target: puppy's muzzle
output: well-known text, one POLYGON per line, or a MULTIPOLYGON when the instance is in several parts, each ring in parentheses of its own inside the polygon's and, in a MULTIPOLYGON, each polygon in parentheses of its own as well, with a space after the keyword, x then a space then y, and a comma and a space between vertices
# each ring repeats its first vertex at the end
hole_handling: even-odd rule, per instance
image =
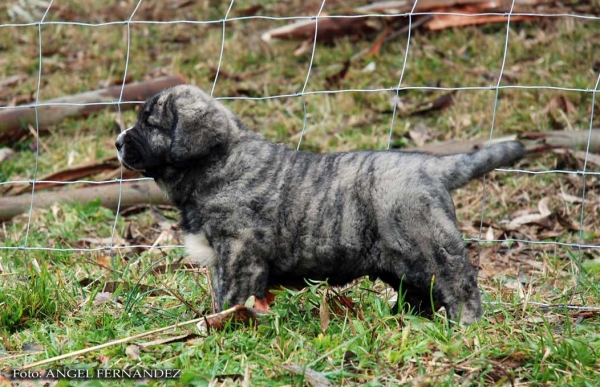
POLYGON ((115 142, 115 146, 117 150, 117 155, 119 162, 125 166, 130 169, 134 169, 129 166, 125 161, 125 137, 128 131, 132 129, 134 127, 130 127, 119 134, 115 142))
POLYGON ((115 146, 119 152, 120 152, 123 146, 124 146, 123 133, 117 137, 116 143, 115 141, 115 146))
POLYGON ((124 138, 127 132, 133 128, 134 127, 131 127, 121 132, 118 136, 115 143, 115 146, 119 152, 120 152, 124 145, 124 138))

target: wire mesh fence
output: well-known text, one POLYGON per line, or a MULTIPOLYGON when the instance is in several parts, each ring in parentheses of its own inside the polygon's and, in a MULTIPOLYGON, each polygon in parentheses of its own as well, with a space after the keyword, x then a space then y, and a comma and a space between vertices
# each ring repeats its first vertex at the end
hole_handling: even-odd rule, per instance
MULTIPOLYGON (((304 140, 311 135, 308 129, 314 119, 309 107, 309 97, 327 98, 342 94, 359 95, 375 93, 390 95, 392 108, 389 112, 384 149, 392 149, 403 96, 410 92, 428 92, 492 93, 489 126, 487 130, 489 144, 497 136, 498 116, 503 92, 512 90, 530 93, 553 91, 586 95, 580 100, 589 104, 588 136, 582 168, 514 168, 498 169, 496 173, 535 177, 569 175, 582 180, 579 214, 575 220, 578 226, 571 238, 540 238, 498 237, 484 234, 494 220, 488 210, 491 201, 497 200, 497 196, 490 197, 488 180, 483 180, 478 224, 465 239, 473 245, 501 245, 520 244, 548 249, 566 248, 573 252, 571 256, 576 281, 568 291, 572 294, 567 303, 531 302, 536 305, 563 307, 585 310, 600 310, 600 306, 590 305, 573 297, 580 292, 579 285, 584 275, 581 266, 585 251, 596 251, 600 246, 599 238, 586 236, 585 216, 597 210, 598 204, 586 199, 586 189, 589 179, 599 175, 589 164, 590 147, 595 120, 600 74, 594 74, 595 80, 588 85, 530 84, 505 81, 509 49, 514 32, 511 20, 517 16, 553 20, 561 18, 600 24, 600 16, 561 12, 526 12, 515 10, 515 0, 509 3, 508 11, 494 12, 477 12, 421 11, 419 0, 412 3, 399 2, 408 10, 400 12, 345 14, 330 14, 324 11, 327 1, 320 2, 312 14, 305 14, 300 7, 297 15, 285 16, 252 14, 248 16, 232 15, 232 11, 240 2, 231 1, 225 8, 217 7, 222 14, 219 18, 162 20, 141 20, 137 18, 138 9, 147 1, 132 2, 129 14, 121 20, 98 22, 49 20, 55 5, 53 0, 48 2, 39 19, 32 22, 12 22, 0 24, 0 31, 8 29, 37 29, 37 42, 29 41, 23 43, 34 47, 37 54, 37 68, 29 75, 37 77, 32 101, 20 105, 0 106, 0 110, 33 109, 37 117, 32 129, 35 140, 33 161, 30 179, 8 179, 0 182, 0 186, 30 185, 30 199, 25 226, 17 239, 0 243, 0 252, 23 251, 25 259, 36 251, 65 252, 115 251, 138 248, 169 249, 183 247, 178 244, 149 245, 145 244, 120 245, 116 242, 123 184, 151 180, 150 178, 125 178, 122 168, 118 177, 101 180, 77 179, 64 181, 39 179, 40 142, 41 130, 38 109, 48 106, 86 106, 105 105, 115 110, 121 131, 126 129, 122 106, 141 104, 143 100, 123 100, 123 91, 131 75, 129 71, 132 58, 132 36, 136 27, 149 28, 150 33, 138 35, 135 44, 152 45, 152 28, 166 26, 189 27, 188 35, 196 37, 204 32, 196 27, 221 27, 220 45, 208 47, 209 54, 218 58, 208 90, 216 98, 229 103, 267 103, 271 101, 293 99, 301 112, 300 123, 294 140, 297 150, 305 149, 304 140), (501 62, 497 64, 497 74, 488 84, 447 86, 438 84, 418 85, 406 79, 412 52, 415 46, 413 23, 422 16, 451 16, 464 18, 489 17, 504 17, 503 30, 495 35, 501 40, 501 62), (222 65, 228 61, 227 43, 235 36, 235 23, 251 23, 259 21, 281 25, 292 22, 310 23, 314 30, 304 60, 306 74, 287 92, 238 95, 217 89, 224 74, 222 65), (45 31, 53 37, 60 28, 94 29, 118 29, 122 31, 122 61, 105 61, 107 65, 122 69, 120 80, 121 92, 118 99, 111 101, 95 101, 79 103, 44 102, 43 94, 44 74, 45 65, 58 66, 53 60, 48 60, 44 54, 47 41, 45 31), (347 83, 340 88, 321 88, 310 85, 316 71, 321 71, 315 64, 317 52, 331 49, 321 44, 320 23, 331 19, 358 20, 365 19, 403 20, 406 26, 406 34, 399 37, 399 66, 395 75, 386 74, 382 83, 390 86, 372 88, 347 83), (89 185, 114 184, 120 194, 109 236, 104 243, 82 247, 43 245, 31 245, 30 238, 37 192, 35 186, 43 183, 62 185, 85 184, 89 185)), ((247 46, 249 56, 252 48, 247 46)))

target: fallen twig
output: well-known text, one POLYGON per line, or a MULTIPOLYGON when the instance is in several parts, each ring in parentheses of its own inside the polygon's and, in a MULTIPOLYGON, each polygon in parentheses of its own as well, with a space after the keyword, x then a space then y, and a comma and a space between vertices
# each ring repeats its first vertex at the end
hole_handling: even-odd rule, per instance
MULTIPOLYGON (((69 168, 41 177, 37 180, 48 181, 46 182, 36 182, 36 190, 41 189, 45 189, 61 185, 57 182, 71 181, 84 178, 104 172, 119 169, 120 165, 116 156, 89 163, 69 168)), ((15 196, 31 190, 30 186, 24 185, 14 187, 6 193, 15 196)))
MULTIPOLYGON (((123 87, 123 91, 121 96, 121 85, 53 99, 41 102, 43 105, 37 107, 37 111, 29 105, 17 106, 12 109, 0 109, 0 144, 9 143, 18 140, 29 133, 28 125, 36 126, 36 116, 38 120, 38 127, 42 129, 60 122, 66 118, 86 116, 92 113, 103 110, 112 106, 117 106, 118 101, 144 100, 162 90, 176 85, 186 83, 185 79, 180 76, 167 76, 159 78, 127 84, 123 87)), ((136 104, 121 104, 121 109, 135 108, 136 104)))
MULTIPOLYGON (((349 10, 345 8, 337 13, 331 13, 336 17, 331 17, 323 12, 318 19, 318 28, 315 18, 307 19, 266 31, 261 35, 262 41, 269 42, 275 39, 314 40, 316 27, 318 30, 318 38, 320 42, 328 42, 343 36, 361 36, 381 33, 389 26, 388 21, 397 20, 396 28, 404 28, 409 24, 408 17, 413 10, 415 14, 411 16, 413 24, 417 23, 430 30, 436 30, 458 26, 499 22, 506 23, 506 14, 512 9, 515 14, 511 15, 511 22, 538 19, 533 15, 523 15, 519 13, 532 11, 541 6, 545 12, 555 13, 564 12, 564 8, 558 3, 550 4, 546 1, 533 2, 529 0, 516 0, 513 8, 512 1, 502 0, 493 2, 488 0, 418 0, 416 7, 413 0, 402 0, 400 1, 383 1, 370 4, 349 10), (438 12, 432 15, 423 15, 424 12, 438 12), (554 10, 548 7, 554 5, 554 10), (423 21, 424 16, 428 19, 423 21)), ((374 46, 373 51, 377 53, 380 42, 374 46)))
POLYGON ((207 332, 211 329, 215 329, 218 330, 223 329, 227 322, 234 321, 246 323, 251 321, 256 322, 259 315, 272 314, 270 311, 252 307, 248 307, 243 305, 234 305, 236 306, 223 311, 209 315, 204 316, 198 324, 198 330, 207 332))
MULTIPOLYGON (((600 129, 593 129, 590 134, 590 130, 574 131, 562 131, 532 132, 519 135, 510 135, 492 139, 492 143, 495 143, 514 140, 520 140, 525 146, 529 153, 539 153, 553 149, 560 149, 565 148, 576 150, 587 149, 589 137, 589 152, 594 153, 600 153, 600 129)), ((425 146, 408 148, 402 150, 426 152, 441 155, 447 155, 463 153, 469 153, 487 146, 490 141, 488 137, 469 140, 454 140, 424 145, 425 146)))
POLYGON ((32 363, 26 364, 18 368, 20 370, 29 369, 37 367, 57 361, 85 354, 94 351, 115 345, 122 344, 158 333, 197 323, 204 320, 205 317, 198 318, 175 324, 165 327, 141 333, 137 335, 127 337, 111 341, 103 344, 64 354, 32 363))
POLYGON ((165 327, 141 333, 133 336, 127 337, 91 347, 57 356, 32 363, 26 364, 18 368, 20 370, 29 369, 64 359, 81 355, 111 346, 129 342, 161 332, 197 323, 204 321, 208 322, 209 326, 217 328, 214 324, 220 324, 224 322, 224 317, 228 316, 241 317, 248 317, 245 321, 249 319, 253 319, 259 314, 265 314, 266 312, 238 305, 234 307, 215 314, 208 315, 197 318, 165 327))
MULTIPOLYGON (((54 203, 77 202, 87 203, 100 198, 102 206, 113 209, 116 209, 119 202, 119 187, 118 183, 108 183, 85 188, 64 190, 45 193, 35 193, 33 207, 38 208, 49 207, 54 203)), ((120 199, 121 204, 121 208, 142 203, 157 204, 168 204, 168 200, 153 181, 139 181, 137 182, 123 182, 122 191, 120 199)), ((4 197, 0 198, 0 220, 8 219, 29 210, 31 203, 31 194, 27 193, 22 195, 9 197, 4 197)))

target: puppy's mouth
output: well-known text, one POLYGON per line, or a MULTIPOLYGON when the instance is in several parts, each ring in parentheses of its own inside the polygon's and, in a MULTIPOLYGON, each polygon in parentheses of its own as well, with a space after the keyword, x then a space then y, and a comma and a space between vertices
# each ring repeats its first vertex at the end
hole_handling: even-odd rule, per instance
POLYGON ((137 168, 130 165, 126 162, 121 150, 120 149, 117 153, 117 156, 120 163, 125 167, 130 170, 135 171, 144 172, 147 170, 143 169, 137 168))
POLYGON ((143 165, 142 159, 135 149, 131 143, 132 138, 128 137, 126 141, 125 134, 129 129, 119 135, 115 144, 117 149, 117 156, 119 161, 122 165, 128 169, 135 171, 145 172, 145 168, 136 167, 135 165, 143 165), (127 147, 127 152, 125 151, 127 147))

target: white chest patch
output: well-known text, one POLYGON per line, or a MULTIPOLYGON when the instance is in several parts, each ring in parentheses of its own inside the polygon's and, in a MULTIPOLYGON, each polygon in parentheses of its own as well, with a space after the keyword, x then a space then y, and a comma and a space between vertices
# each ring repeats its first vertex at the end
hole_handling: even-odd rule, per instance
POLYGON ((214 250, 210 245, 203 231, 197 234, 187 234, 184 238, 184 243, 188 254, 190 258, 201 266, 212 267, 216 265, 216 254, 214 250))

